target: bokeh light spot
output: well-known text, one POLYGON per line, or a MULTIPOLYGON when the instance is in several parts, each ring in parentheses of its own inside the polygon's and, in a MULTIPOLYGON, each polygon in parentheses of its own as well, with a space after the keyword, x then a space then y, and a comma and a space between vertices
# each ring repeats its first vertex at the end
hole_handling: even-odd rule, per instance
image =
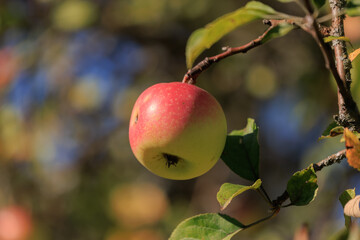
POLYGON ((272 97, 276 92, 278 86, 275 74, 272 69, 263 65, 257 65, 251 68, 250 67, 246 80, 246 88, 250 94, 257 98, 264 99, 266 99, 272 97))

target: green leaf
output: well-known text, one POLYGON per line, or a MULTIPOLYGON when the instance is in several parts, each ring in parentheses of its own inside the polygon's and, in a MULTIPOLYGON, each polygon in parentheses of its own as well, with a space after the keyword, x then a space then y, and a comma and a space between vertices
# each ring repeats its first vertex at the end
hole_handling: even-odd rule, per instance
POLYGON ((340 40, 348 42, 350 42, 350 39, 346 37, 342 36, 330 36, 323 38, 323 39, 325 43, 326 43, 330 42, 334 40, 340 40))
POLYGON ((291 203, 292 204, 297 206, 301 206, 306 205, 313 201, 316 195, 318 187, 317 182, 317 177, 314 170, 313 166, 312 165, 306 169, 296 172, 291 178, 288 182, 287 187, 287 191, 289 195, 291 203))
POLYGON ((316 8, 319 9, 326 3, 326 0, 312 0, 313 3, 316 8))
POLYGON ((344 128, 343 127, 338 125, 335 121, 332 121, 324 131, 319 139, 319 140, 323 139, 330 138, 343 134, 344 130, 344 128))
POLYGON ((249 118, 247 125, 244 129, 232 131, 227 137, 225 147, 223 152, 221 158, 232 171, 241 177, 251 181, 256 181, 259 177, 259 155, 258 132, 258 128, 255 123, 254 120, 249 118))
POLYGON ((351 0, 349 1, 348 2, 347 7, 345 9, 345 13, 350 16, 352 17, 353 16, 360 16, 360 1, 358 0, 351 0))
MULTIPOLYGON (((320 9, 326 2, 326 0, 312 0, 313 5, 318 9, 320 9)), ((295 0, 277 0, 280 2, 286 3, 295 2, 295 0)))
POLYGON ((274 38, 281 37, 285 35, 295 28, 295 26, 291 24, 287 23, 284 22, 279 24, 275 27, 270 30, 264 37, 261 42, 264 43, 274 38))
POLYGON ((244 192, 251 189, 254 190, 258 189, 261 185, 262 181, 259 178, 254 184, 250 186, 238 185, 239 184, 224 183, 217 194, 217 199, 221 207, 221 210, 225 209, 230 203, 232 199, 244 192))
POLYGON ((186 58, 187 66, 190 70, 195 60, 204 50, 209 48, 224 36, 238 27, 248 23, 257 19, 270 18, 278 14, 275 10, 268 6, 260 2, 255 1, 251 1, 244 6, 245 7, 240 8, 235 11, 222 16, 218 18, 204 27, 197 30, 192 33, 188 40, 186 48, 186 58))
MULTIPOLYGON (((343 208, 344 208, 347 202, 355 197, 355 188, 353 189, 348 189, 346 190, 340 195, 339 200, 341 203, 343 208)), ((349 229, 351 224, 351 217, 344 214, 345 221, 345 225, 347 229, 349 229)))
POLYGON ((345 11, 347 15, 351 17, 360 16, 360 6, 356 7, 350 8, 346 8, 346 11, 345 11))
POLYGON ((172 233, 169 240, 229 240, 236 234, 245 228, 245 226, 236 220, 226 215, 217 213, 206 213, 208 214, 203 214, 192 217, 185 220, 178 225, 172 233))

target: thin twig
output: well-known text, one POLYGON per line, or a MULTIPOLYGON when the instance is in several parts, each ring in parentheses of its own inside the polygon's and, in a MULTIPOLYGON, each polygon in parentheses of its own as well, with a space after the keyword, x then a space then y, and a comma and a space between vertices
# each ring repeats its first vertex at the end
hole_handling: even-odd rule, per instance
POLYGON ((248 228, 258 224, 265 221, 270 219, 276 215, 278 214, 279 210, 276 210, 272 211, 272 214, 266 217, 256 221, 250 224, 244 226, 246 227, 243 228, 248 228))
POLYGON ((346 149, 343 150, 338 152, 334 154, 329 156, 321 161, 313 165, 315 172, 321 171, 322 168, 329 166, 335 163, 340 163, 345 157, 346 159, 346 149))
POLYGON ((282 20, 265 20, 267 21, 263 23, 270 25, 270 26, 262 35, 246 44, 238 47, 230 48, 232 47, 226 47, 222 49, 226 50, 222 53, 211 57, 206 58, 200 62, 186 73, 182 81, 184 83, 188 83, 195 84, 196 82, 197 77, 205 70, 209 68, 213 63, 221 61, 223 59, 238 53, 245 53, 254 48, 260 45, 262 45, 262 41, 269 31, 270 31, 275 27, 282 22, 284 21, 282 20))
POLYGON ((274 200, 273 200, 272 204, 273 202, 273 208, 276 209, 280 209, 280 208, 284 202, 288 199, 289 199, 289 195, 287 191, 285 190, 283 193, 274 200))
POLYGON ((261 192, 262 191, 265 196, 267 201, 271 204, 272 202, 268 194, 262 184, 260 187, 261 192))
MULTIPOLYGON (((315 172, 321 171, 324 167, 327 167, 332 165, 336 163, 340 163, 342 160, 346 158, 346 149, 345 149, 333 154, 322 160, 317 163, 314 163, 313 166, 315 172)), ((282 206, 282 205, 285 201, 289 199, 289 195, 287 191, 284 191, 284 193, 276 198, 273 202, 273 208, 278 209, 276 208, 284 207, 289 205, 290 207, 291 203, 287 205, 282 206)))
POLYGON ((269 203, 270 205, 271 206, 272 206, 272 202, 271 201, 269 202, 267 198, 265 196, 263 192, 258 188, 257 190, 256 188, 256 190, 263 199, 265 201, 269 203))

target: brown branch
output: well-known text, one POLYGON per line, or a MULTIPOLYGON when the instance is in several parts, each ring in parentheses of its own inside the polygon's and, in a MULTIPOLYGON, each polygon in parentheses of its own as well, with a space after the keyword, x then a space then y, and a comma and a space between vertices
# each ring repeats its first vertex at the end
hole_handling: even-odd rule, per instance
MULTIPOLYGON (((314 163, 313 166, 315 172, 321 171, 324 167, 327 167, 332 165, 336 163, 340 163, 342 160, 346 158, 346 149, 345 149, 333 154, 322 160, 317 163, 314 163)), ((289 199, 289 195, 287 191, 285 190, 283 194, 277 197, 276 199, 272 201, 273 208, 278 208, 283 207, 282 205, 285 201, 289 199)))
MULTIPOLYGON (((335 57, 336 67, 343 84, 350 93, 351 76, 350 72, 351 66, 351 62, 348 57, 345 42, 341 40, 333 40, 332 43, 335 57)), ((343 22, 344 16, 342 13, 343 8, 346 6, 346 1, 342 0, 330 1, 331 12, 332 16, 332 26, 331 24, 332 32, 332 36, 340 37, 344 35, 344 24, 343 22)), ((346 122, 348 111, 345 100, 338 90, 338 92, 339 119, 337 120, 341 123, 342 122, 346 122)))
MULTIPOLYGON (((335 54, 335 58, 334 60, 333 52, 330 46, 324 42, 319 25, 312 15, 305 16, 305 25, 302 26, 304 30, 311 34, 318 44, 325 59, 325 66, 331 72, 334 77, 338 87, 338 94, 339 116, 335 117, 338 123, 343 126, 360 131, 360 114, 357 105, 353 99, 350 89, 350 67, 344 67, 344 62, 349 62, 346 52, 346 47, 344 42, 340 40, 335 40, 337 51, 334 47, 335 54), (344 72, 346 68, 348 72, 344 72)), ((335 28, 339 36, 343 36, 343 27, 342 16, 338 14, 341 12, 341 8, 337 2, 343 2, 343 0, 333 0, 332 2, 336 7, 337 11, 333 11, 333 21, 332 30, 333 34, 335 28)), ((305 0, 306 5, 310 13, 312 13, 311 5, 309 0, 305 0)))
POLYGON ((254 48, 258 46, 262 45, 262 41, 269 31, 270 31, 279 24, 283 20, 265 20, 264 23, 271 26, 262 34, 262 35, 246 44, 241 46, 232 48, 230 47, 225 47, 223 53, 210 57, 205 58, 205 59, 200 62, 186 73, 182 81, 184 83, 186 83, 195 84, 196 82, 197 77, 205 70, 209 68, 213 63, 221 61, 223 59, 238 53, 245 53, 254 48))
POLYGON ((335 163, 340 163, 345 157, 346 159, 346 149, 343 150, 338 152, 334 154, 329 156, 321 161, 313 165, 315 172, 321 171, 322 169, 323 168, 331 165, 335 163))

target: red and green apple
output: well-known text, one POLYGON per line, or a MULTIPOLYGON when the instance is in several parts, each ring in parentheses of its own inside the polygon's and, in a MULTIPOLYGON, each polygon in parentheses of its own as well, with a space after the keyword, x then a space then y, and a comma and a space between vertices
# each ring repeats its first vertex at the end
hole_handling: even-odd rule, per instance
POLYGON ((170 179, 183 180, 197 177, 209 171, 216 163, 220 157, 225 144, 227 133, 227 128, 226 119, 222 108, 216 99, 206 91, 192 84, 177 82, 170 83, 161 83, 151 86, 142 93, 137 100, 134 106, 130 120, 129 133, 130 145, 135 156, 142 165, 155 174, 162 177, 170 179))

